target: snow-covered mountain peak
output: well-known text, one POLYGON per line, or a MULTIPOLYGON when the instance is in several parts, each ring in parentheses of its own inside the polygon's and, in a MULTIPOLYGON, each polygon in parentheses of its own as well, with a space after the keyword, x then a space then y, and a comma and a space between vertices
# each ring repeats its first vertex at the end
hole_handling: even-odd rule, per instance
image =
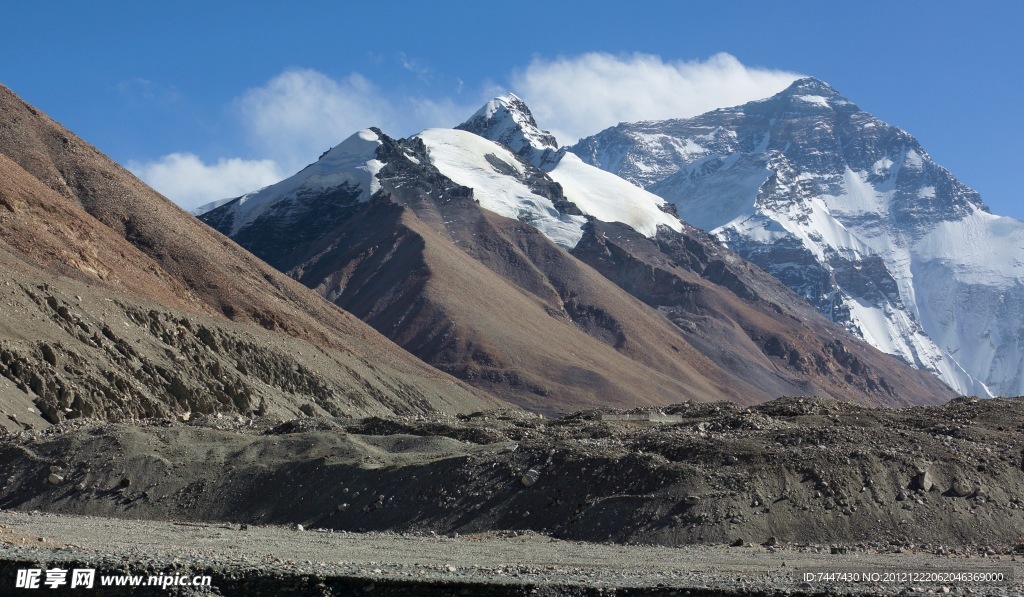
POLYGON ((784 96, 802 95, 810 93, 820 95, 831 98, 840 98, 845 99, 837 90, 827 83, 814 77, 805 77, 795 81, 788 87, 777 95, 784 96))
POLYGON ((557 161, 558 142, 552 134, 539 128, 527 104, 512 93, 490 100, 466 121, 455 127, 496 142, 510 149, 512 152, 538 167, 542 168, 557 161))
POLYGON ((380 188, 376 176, 383 164, 377 157, 377 149, 382 145, 381 132, 376 129, 364 129, 352 135, 320 156, 318 160, 287 179, 232 200, 223 202, 208 211, 222 210, 223 217, 231 218, 230 234, 234 235, 264 215, 272 212, 277 215, 284 215, 301 209, 306 199, 315 197, 317 201, 331 198, 345 202, 365 202, 380 188))
MULTIPOLYGON (((648 237, 653 237, 662 225, 678 232, 683 226, 665 200, 616 176, 585 163, 575 155, 558 149, 554 136, 540 129, 526 104, 517 96, 510 94, 490 101, 453 132, 426 131, 420 134, 428 146, 435 166, 458 183, 476 189, 477 197, 486 209, 528 221, 559 245, 572 248, 579 241, 586 215, 603 221, 624 223, 648 237), (515 166, 521 180, 537 179, 538 175, 557 184, 558 191, 571 207, 557 209, 534 196, 516 195, 517 182, 484 184, 478 177, 483 174, 493 175, 485 165, 456 159, 463 148, 471 148, 477 163, 485 155, 493 168, 496 157, 507 150, 516 156, 527 169, 515 166), (493 201, 491 188, 499 189, 503 198, 499 201, 493 201), (481 138, 483 144, 470 141, 464 134, 481 138), (487 149, 488 145, 501 150, 487 149), (540 170, 530 174, 529 169, 540 170), (460 151, 452 151, 458 145, 460 151)), ((534 182, 531 194, 536 195, 538 185, 534 182)))
POLYGON ((359 131, 349 137, 323 154, 319 160, 303 171, 313 168, 320 170, 343 169, 359 166, 375 156, 376 150, 382 143, 379 129, 371 128, 359 131))
POLYGON ((1019 264, 1024 262, 1024 223, 990 215, 980 196, 933 160, 912 135, 867 113, 820 79, 804 78, 770 98, 683 119, 620 124, 568 148, 586 162, 606 169, 672 202, 683 220, 713 233, 739 253, 770 272, 826 314, 877 347, 936 374, 964 394, 1018 395, 1024 391, 1024 293, 1019 264))
POLYGON ((799 108, 822 108, 832 110, 839 108, 843 108, 847 110, 858 110, 857 106, 841 95, 838 91, 828 84, 818 79, 811 77, 807 77, 793 82, 789 87, 772 97, 763 101, 767 102, 782 103, 799 108))
POLYGON ((545 173, 501 144, 463 130, 429 129, 416 135, 425 143, 431 163, 444 175, 456 183, 473 189, 474 197, 484 209, 508 217, 529 223, 558 245, 571 249, 580 241, 588 215, 607 222, 623 222, 648 237, 654 237, 660 225, 679 231, 683 225, 667 208, 664 200, 609 173, 584 163, 575 156, 567 153, 545 173))

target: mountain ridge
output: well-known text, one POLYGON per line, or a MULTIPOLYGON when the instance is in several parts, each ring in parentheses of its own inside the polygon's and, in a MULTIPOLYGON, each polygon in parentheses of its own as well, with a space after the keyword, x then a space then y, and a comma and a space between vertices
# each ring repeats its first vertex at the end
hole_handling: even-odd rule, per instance
MULTIPOLYGON (((783 318, 801 315, 777 304, 753 308, 724 284, 751 271, 726 264, 740 258, 728 255, 701 266, 707 277, 682 270, 659 274, 714 298, 697 305, 656 305, 630 293, 615 276, 600 273, 600 254, 581 260, 574 251, 601 221, 622 222, 626 230, 650 240, 667 234, 682 244, 696 232, 678 220, 667 202, 562 151, 551 152, 556 140, 540 132, 525 103, 512 95, 493 99, 457 129, 430 129, 408 139, 392 139, 377 128, 369 132, 381 143, 363 159, 380 163, 371 197, 365 200, 365 188, 319 188, 309 176, 320 168, 317 164, 244 200, 270 206, 246 228, 232 232, 235 215, 246 208, 239 199, 200 216, 204 221, 231 234, 256 254, 363 319, 429 363, 521 405, 549 413, 602 405, 661 404, 684 397, 705 400, 723 398, 746 403, 786 394, 826 393, 876 404, 906 404, 941 400, 950 393, 942 384, 852 343, 863 364, 891 382, 865 387, 828 346, 828 333, 812 310, 805 312, 817 322, 791 337, 783 318), (690 332, 667 316, 664 307, 703 317, 718 316, 714 302, 731 305, 726 324, 690 332), (815 338, 804 358, 820 359, 821 367, 804 367, 799 350, 784 358, 764 354, 772 340, 793 347, 815 338), (749 377, 737 375, 731 366, 752 356, 749 377), (731 327, 728 346, 715 346, 713 334, 731 327), (481 131, 513 143, 509 148, 480 135, 481 131), (280 248, 266 239, 296 239, 280 248), (311 194, 285 192, 281 189, 309 189, 311 194)), ((652 272, 656 265, 645 258, 631 261, 652 272)), ((334 172, 332 181, 351 180, 349 174, 334 172)))

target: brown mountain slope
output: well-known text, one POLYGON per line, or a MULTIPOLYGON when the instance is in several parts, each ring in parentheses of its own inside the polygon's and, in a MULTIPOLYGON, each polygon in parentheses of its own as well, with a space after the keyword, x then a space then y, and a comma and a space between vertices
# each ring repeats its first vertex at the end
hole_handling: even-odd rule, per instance
POLYGON ((803 383, 803 393, 841 397, 876 406, 906 405, 941 402, 953 394, 935 375, 913 368, 851 336, 832 323, 769 274, 737 256, 705 232, 686 225, 681 233, 662 230, 654 240, 645 237, 623 224, 592 221, 583 239, 571 252, 636 297, 665 314, 683 331, 688 341, 715 362, 745 379, 756 380, 763 392, 778 395, 789 392, 787 384, 803 383), (764 371, 774 371, 774 376, 763 376, 764 371))
MULTIPOLYGON (((702 363, 719 381, 692 363, 706 361, 691 350, 690 358, 663 359, 673 341, 685 350, 676 329, 646 307, 550 243, 532 227, 484 211, 468 196, 438 203, 409 185, 392 187, 394 194, 372 201, 329 234, 290 250, 298 262, 289 270, 302 281, 384 333, 428 363, 520 405, 548 414, 599 405, 668 404, 687 396, 743 399, 711 362, 702 363), (590 296, 615 295, 623 304, 603 305, 590 296), (617 344, 627 352, 650 357, 651 364, 614 349, 617 344), (605 313, 630 314, 620 322, 605 313)), ((259 238, 281 238, 280 232, 264 227, 259 238)))
MULTIPOLYGON (((86 143, 0 85, 0 298, 0 375, 8 380, 0 388, 0 412, 43 422, 24 405, 27 398, 47 421, 90 415, 114 419, 191 412, 293 415, 301 411, 345 414, 476 410, 502 403, 423 364, 359 321, 275 270, 172 204, 86 143)), ((8 417, 0 417, 7 427, 14 425, 8 417)))
MULTIPOLYGON (((395 341, 431 364, 516 403, 547 414, 605 405, 670 404, 686 397, 725 397, 748 402, 739 385, 680 341, 678 332, 639 303, 572 259, 529 226, 481 210, 470 197, 443 206, 432 204, 391 206, 398 214, 391 229, 415 236, 420 249, 403 259, 398 255, 384 261, 382 269, 413 275, 408 299, 392 302, 392 293, 379 294, 349 281, 336 300, 340 306, 368 314, 367 321, 381 330, 390 330, 395 341), (453 222, 451 210, 460 210, 458 225, 440 229, 430 224, 432 219, 453 222), (396 308, 378 311, 381 297, 396 308), (356 299, 358 295, 371 298, 366 304, 356 299), (673 343, 686 353, 673 352, 673 343)), ((327 294, 340 290, 340 285, 312 284, 316 277, 308 274, 302 278, 327 294)), ((352 225, 376 229, 382 222, 356 218, 352 225)), ((377 276, 363 276, 373 285, 381 284, 377 276)))
MULTIPOLYGON (((722 311, 739 310, 743 315, 723 315, 730 325, 715 329, 716 335, 690 335, 666 316, 616 285, 612 280, 555 245, 527 223, 505 218, 480 208, 470 189, 456 185, 431 166, 424 145, 417 139, 396 141, 376 132, 382 143, 376 157, 385 164, 377 176, 382 188, 368 203, 357 203, 358 190, 301 193, 281 201, 234 234, 241 244, 364 320, 427 362, 518 404, 547 413, 598 406, 671 403, 686 399, 756 402, 785 394, 822 394, 869 404, 935 403, 951 396, 941 383, 878 353, 870 365, 829 356, 829 373, 788 368, 767 356, 742 328, 752 320, 771 330, 785 329, 788 320, 751 309, 734 293, 712 294, 723 301, 722 311)), ((236 202, 202 216, 212 226, 230 232, 241 213, 236 202)))

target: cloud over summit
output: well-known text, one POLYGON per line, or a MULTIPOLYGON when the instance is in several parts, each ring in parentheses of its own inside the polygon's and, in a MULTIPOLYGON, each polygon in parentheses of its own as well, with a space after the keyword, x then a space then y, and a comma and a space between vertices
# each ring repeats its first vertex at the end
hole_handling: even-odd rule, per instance
MULTIPOLYGON (((394 136, 406 136, 430 127, 452 127, 470 116, 495 91, 491 83, 480 82, 477 93, 462 93, 458 89, 445 98, 390 94, 358 72, 336 79, 313 69, 288 68, 261 85, 242 92, 229 106, 245 139, 237 153, 257 158, 223 157, 209 163, 190 152, 175 152, 151 161, 129 161, 128 167, 153 187, 186 208, 248 192, 280 180, 315 160, 317 156, 359 130, 374 125, 394 136)), ((774 95, 800 76, 795 73, 745 66, 730 54, 717 54, 704 61, 667 61, 655 55, 590 53, 571 57, 539 58, 508 76, 509 89, 528 102, 540 126, 553 132, 561 143, 568 144, 620 122, 685 117, 774 95)))
POLYGON ((529 104, 540 126, 551 131, 562 144, 571 144, 581 138, 622 122, 690 117, 718 108, 733 106, 774 95, 802 76, 796 73, 745 66, 730 54, 718 53, 703 61, 667 61, 658 56, 646 54, 615 55, 595 52, 572 57, 560 57, 553 60, 538 58, 511 76, 511 88, 529 104))
POLYGON ((212 201, 238 196, 274 183, 282 179, 285 175, 274 160, 248 160, 237 158, 220 159, 213 163, 206 164, 196 155, 189 153, 171 153, 156 160, 145 162, 129 161, 126 167, 151 186, 187 210, 212 201))

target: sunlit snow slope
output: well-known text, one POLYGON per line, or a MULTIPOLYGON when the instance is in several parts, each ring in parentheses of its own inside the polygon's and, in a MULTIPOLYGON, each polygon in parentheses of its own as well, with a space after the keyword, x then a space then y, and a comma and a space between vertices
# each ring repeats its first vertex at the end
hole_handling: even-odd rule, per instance
MULTIPOLYGON (((581 214, 573 221, 581 226, 585 219, 582 215, 592 216, 602 221, 624 223, 648 237, 654 236, 659 226, 666 226, 678 232, 683 227, 664 199, 638 188, 617 176, 585 163, 575 155, 558 149, 556 140, 549 132, 540 130, 525 103, 513 94, 493 99, 454 131, 444 131, 445 139, 464 148, 471 148, 476 155, 499 155, 506 159, 512 152, 526 163, 542 170, 553 181, 559 184, 566 200, 574 204, 581 214), (466 131, 479 140, 472 141, 461 131, 466 131)), ((483 171, 478 158, 476 164, 461 163, 449 158, 453 153, 443 148, 437 139, 442 133, 435 130, 421 134, 431 151, 435 165, 444 173, 461 184, 477 188, 472 182, 478 182, 466 174, 466 170, 483 171)), ((555 242, 569 247, 576 246, 580 232, 571 243, 552 235, 542 224, 540 229, 555 242)), ((490 208, 481 198, 483 207, 502 213, 499 209, 490 208)))

